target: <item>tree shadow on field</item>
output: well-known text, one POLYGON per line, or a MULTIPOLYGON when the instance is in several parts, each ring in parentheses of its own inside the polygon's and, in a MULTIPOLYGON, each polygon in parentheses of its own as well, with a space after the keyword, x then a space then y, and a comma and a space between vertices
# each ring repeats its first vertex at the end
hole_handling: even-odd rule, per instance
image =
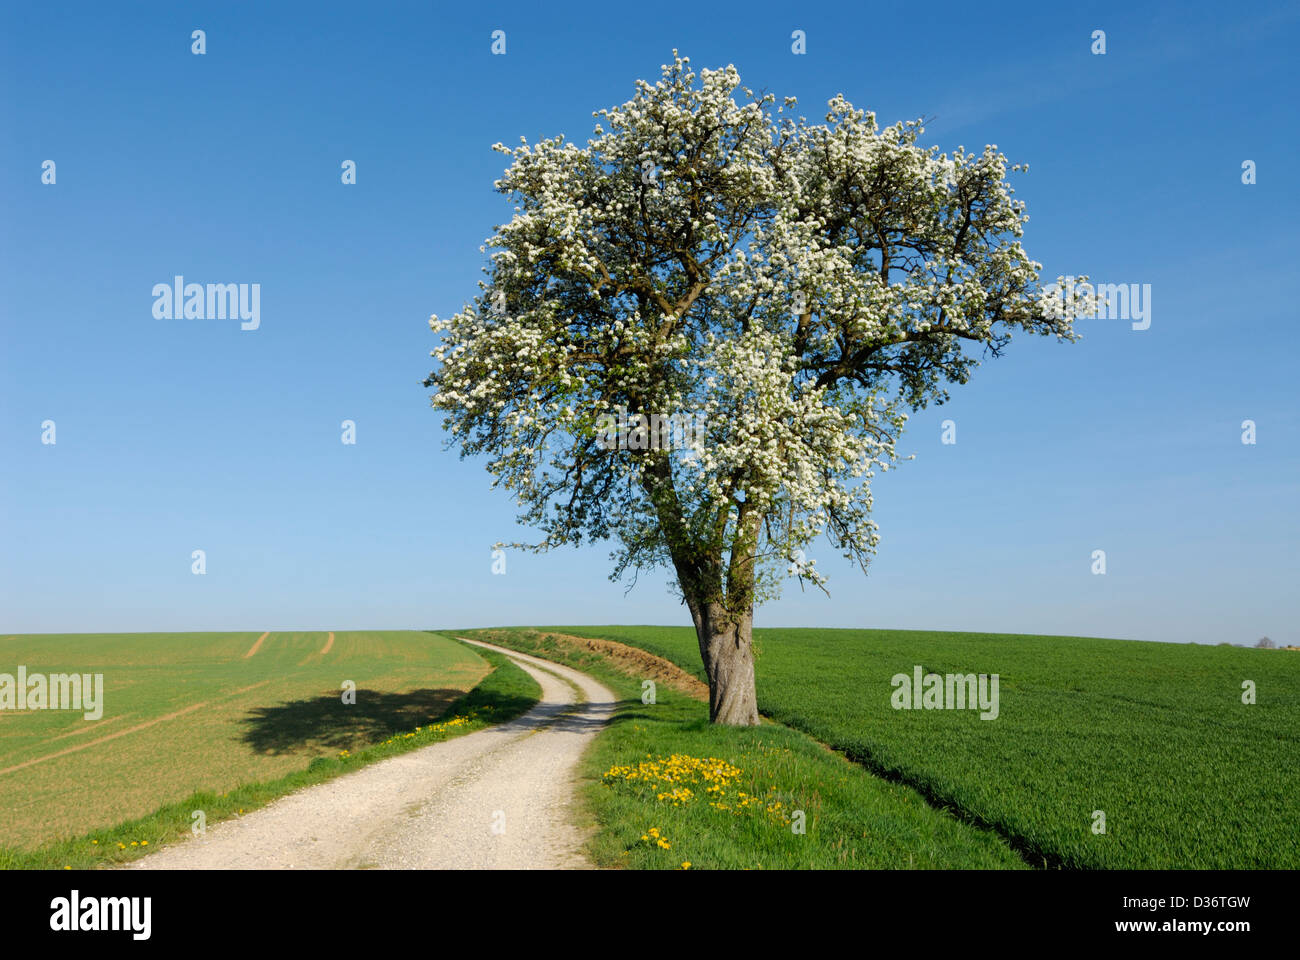
POLYGON ((390 693, 357 688, 354 704, 344 704, 339 693, 254 709, 241 721, 248 726, 241 739, 257 753, 273 755, 359 748, 384 740, 395 734, 414 731, 415 727, 442 719, 452 705, 469 699, 461 689, 444 688, 415 690, 403 693, 390 693))

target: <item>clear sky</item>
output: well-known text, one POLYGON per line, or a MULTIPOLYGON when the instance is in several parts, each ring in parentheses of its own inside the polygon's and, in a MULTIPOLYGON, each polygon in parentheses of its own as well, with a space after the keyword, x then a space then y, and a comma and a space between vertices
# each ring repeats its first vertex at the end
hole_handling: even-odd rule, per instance
POLYGON ((1300 7, 1293 3, 1043 4, 704 4, 163 3, 4 4, 0 28, 0 632, 388 628, 554 623, 689 623, 660 578, 643 578, 632 592, 608 581, 607 548, 508 557, 505 576, 491 574, 490 544, 527 536, 481 466, 447 451, 421 380, 430 371, 428 315, 453 313, 476 289, 483 240, 511 209, 491 187, 505 160, 489 146, 558 134, 585 143, 597 109, 623 102, 679 48, 697 68, 735 64, 747 86, 797 98, 810 119, 838 92, 886 122, 927 115, 927 140, 947 149, 993 144, 1031 171, 1013 181, 1030 214, 1024 245, 1048 275, 1087 273, 1104 282, 1151 284, 1150 329, 1110 319, 1080 320, 1081 343, 1019 339, 943 406, 916 413, 899 447, 916 458, 875 485, 881 552, 867 576, 843 567, 826 544, 808 551, 831 577, 831 597, 792 588, 758 613, 758 626, 849 626, 1097 635, 1168 641, 1300 643, 1297 374, 1297 59, 1300 7), (260 283, 260 328, 245 332, 235 320, 154 318, 152 288, 179 275, 198 283, 260 283), (942 420, 956 421, 957 444, 941 444, 942 420), (343 161, 356 162, 357 184, 341 184, 343 161), (506 55, 490 52, 495 29, 506 31, 506 55), (206 31, 206 54, 191 53, 193 30, 206 31), (206 551, 206 574, 192 574, 192 551, 206 551), (1093 575, 1093 550, 1106 551, 1106 575, 1093 575), (1106 54, 1092 54, 1093 30, 1106 31, 1106 54), (341 443, 343 420, 356 422, 356 444, 341 443), (806 54, 792 53, 792 31, 806 31, 806 54), (1256 422, 1256 444, 1241 443, 1245 419, 1256 422), (1245 160, 1256 163, 1256 184, 1241 183, 1245 160), (55 184, 41 183, 44 161, 55 161, 55 184), (42 443, 44 421, 55 421, 55 444, 42 443))

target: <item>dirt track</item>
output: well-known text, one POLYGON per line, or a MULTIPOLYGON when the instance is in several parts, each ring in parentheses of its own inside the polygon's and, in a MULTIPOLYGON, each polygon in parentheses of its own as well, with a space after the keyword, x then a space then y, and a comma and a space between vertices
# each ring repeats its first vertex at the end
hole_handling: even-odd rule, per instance
POLYGON ((577 762, 586 746, 614 712, 614 694, 577 670, 495 646, 467 641, 508 655, 542 685, 542 698, 533 709, 512 721, 399 756, 290 795, 245 816, 211 826, 205 836, 171 846, 130 865, 138 869, 445 868, 455 869, 588 867, 581 851, 584 834, 572 821, 572 793, 577 762))

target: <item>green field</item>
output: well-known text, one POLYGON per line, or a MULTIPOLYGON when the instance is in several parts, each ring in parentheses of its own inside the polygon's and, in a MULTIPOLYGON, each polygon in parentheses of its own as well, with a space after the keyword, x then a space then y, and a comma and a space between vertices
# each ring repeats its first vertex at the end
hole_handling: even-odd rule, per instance
POLYGON ((79 711, 0 709, 0 846, 23 850, 145 816, 198 790, 220 795, 248 783, 270 781, 307 768, 313 759, 354 751, 437 718, 489 673, 489 662, 464 645, 422 632, 270 633, 228 633, 28 635, 0 637, 0 673, 14 674, 21 664, 31 673, 103 673, 104 707, 101 719, 87 721, 79 711), (356 684, 355 704, 344 704, 341 692, 345 680, 356 684))
MULTIPOLYGON (((613 640, 664 658, 697 678, 703 676, 693 630, 667 627, 553 627, 463 632, 581 668, 609 685, 621 698, 615 717, 583 761, 585 811, 599 824, 589 850, 598 865, 656 869, 707 868, 1295 868, 1300 866, 1300 832, 1292 813, 1300 785, 1300 657, 1292 652, 1061 637, 862 630, 756 630, 759 705, 769 722, 750 729, 714 728, 681 671, 660 680, 655 704, 641 703, 643 671, 658 669, 641 654, 613 656, 548 633, 613 640), (999 675, 998 718, 982 721, 975 710, 894 710, 891 678, 920 666, 924 672, 999 675), (1242 683, 1256 687, 1257 704, 1242 704, 1242 683), (1105 811, 1105 833, 1094 832, 1094 811, 1105 811), (795 814, 806 819, 806 832, 791 829, 795 814)), ((188 833, 193 808, 217 821, 347 770, 516 715, 536 700, 537 684, 502 657, 457 643, 450 634, 399 632, 45 635, 0 637, 0 673, 103 673, 106 690, 103 717, 86 721, 80 712, 0 709, 0 867, 88 867, 123 862, 188 833), (342 703, 342 682, 356 684, 356 705, 342 703)))
MULTIPOLYGON (((866 630, 756 629, 758 703, 763 714, 830 745, 886 781, 913 788, 933 807, 949 811, 969 825, 990 828, 1028 864, 1074 868, 1300 868, 1300 830, 1295 817, 1295 798, 1300 795, 1300 653, 1068 637, 866 630), (891 678, 920 664, 926 672, 999 674, 1000 714, 985 722, 972 710, 893 710, 891 678), (1243 683, 1256 684, 1257 704, 1242 704, 1243 683), (1105 834, 1092 832, 1096 810, 1105 811, 1105 834)), ((551 627, 539 629, 619 641, 658 654, 702 677, 695 632, 685 627, 551 627)), ((861 825, 870 831, 875 814, 864 810, 861 825)))

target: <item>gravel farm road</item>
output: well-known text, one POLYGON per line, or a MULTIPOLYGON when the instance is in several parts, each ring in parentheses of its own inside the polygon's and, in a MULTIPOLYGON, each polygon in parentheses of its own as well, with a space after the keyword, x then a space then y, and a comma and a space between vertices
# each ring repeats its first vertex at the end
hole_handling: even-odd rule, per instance
POLYGON ((203 837, 185 840, 132 863, 133 869, 537 869, 590 867, 582 853, 583 831, 573 823, 572 806, 577 764, 584 750, 614 712, 614 693, 576 670, 497 646, 466 640, 508 656, 539 683, 543 693, 537 705, 516 719, 367 766, 357 771, 290 794, 244 816, 212 825, 203 837))

